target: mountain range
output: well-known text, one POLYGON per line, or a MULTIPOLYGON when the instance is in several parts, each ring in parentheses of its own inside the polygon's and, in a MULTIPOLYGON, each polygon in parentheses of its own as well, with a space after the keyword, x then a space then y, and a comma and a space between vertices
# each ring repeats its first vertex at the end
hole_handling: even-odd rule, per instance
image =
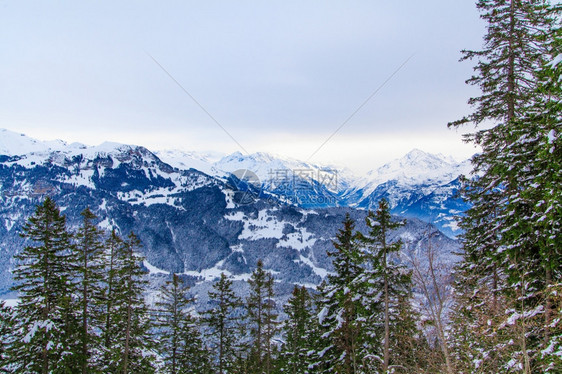
POLYGON ((0 296, 9 294, 13 256, 25 243, 19 235, 21 228, 38 204, 49 195, 59 204, 71 228, 80 224, 80 211, 88 207, 99 217, 99 227, 116 230, 126 235, 133 230, 141 239, 146 268, 156 280, 171 272, 180 273, 191 282, 195 292, 204 297, 211 281, 222 271, 241 281, 248 278, 258 259, 262 259, 266 268, 276 275, 278 294, 289 295, 293 284, 316 285, 333 269, 327 253, 333 248, 332 242, 346 214, 355 219, 359 230, 365 230, 364 220, 368 209, 375 208, 381 198, 388 197, 394 214, 407 219, 407 225, 392 234, 393 240, 403 239, 405 255, 412 256, 427 246, 429 236, 445 262, 452 262, 459 245, 455 238, 459 231, 453 218, 468 208, 456 194, 460 186, 459 175, 469 173, 469 162, 457 163, 445 157, 414 150, 402 158, 358 178, 348 171, 260 153, 249 155, 237 153, 222 157, 175 151, 152 152, 141 146, 107 143, 94 147, 60 141, 43 142, 6 130, 0 130, 0 296))
POLYGON ((237 152, 220 158, 216 155, 177 151, 160 151, 155 154, 165 162, 180 169, 196 169, 225 181, 235 172, 247 170, 258 178, 252 184, 265 196, 274 196, 278 199, 305 208, 346 207, 365 209, 375 209, 380 199, 385 198, 389 200, 393 214, 408 218, 416 218, 435 225, 444 233, 453 238, 462 232, 457 225, 457 218, 469 207, 459 196, 460 182, 459 177, 463 175, 468 176, 472 169, 470 159, 459 162, 449 157, 427 153, 418 149, 414 149, 401 158, 388 163, 361 176, 357 176, 350 170, 327 165, 320 165, 260 152, 248 155, 237 152))

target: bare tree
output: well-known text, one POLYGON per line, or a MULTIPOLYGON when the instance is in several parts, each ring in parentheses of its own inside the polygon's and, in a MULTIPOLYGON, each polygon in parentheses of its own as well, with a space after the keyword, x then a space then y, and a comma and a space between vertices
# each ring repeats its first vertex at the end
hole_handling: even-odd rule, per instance
POLYGON ((438 343, 445 360, 446 372, 449 374, 454 374, 454 369, 449 350, 446 331, 447 307, 451 301, 453 296, 452 281, 452 266, 438 259, 438 255, 432 243, 432 237, 438 233, 434 232, 427 235, 427 245, 418 253, 414 252, 408 260, 413 270, 412 277, 415 288, 419 290, 423 295, 424 299, 421 305, 425 312, 424 314, 429 318, 434 327, 438 343))

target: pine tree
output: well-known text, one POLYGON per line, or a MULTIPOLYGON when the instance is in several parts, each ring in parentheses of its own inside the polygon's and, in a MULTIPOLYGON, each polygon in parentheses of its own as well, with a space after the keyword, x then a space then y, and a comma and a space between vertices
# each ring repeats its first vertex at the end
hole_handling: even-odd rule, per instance
POLYGON ((472 114, 449 125, 456 126, 469 122, 477 124, 490 121, 493 127, 471 134, 467 139, 482 147, 482 153, 473 159, 476 177, 469 183, 466 195, 473 206, 467 213, 462 225, 466 232, 464 236, 464 260, 468 262, 466 266, 461 265, 457 279, 465 285, 473 285, 480 297, 480 304, 472 300, 458 299, 457 311, 464 309, 466 316, 477 318, 488 315, 486 321, 472 320, 466 322, 481 328, 479 334, 484 339, 472 339, 475 357, 472 361, 481 367, 487 363, 502 370, 521 368, 526 374, 536 370, 533 356, 539 341, 536 327, 530 316, 544 313, 543 290, 550 277, 540 254, 545 240, 537 221, 536 208, 542 199, 536 191, 538 186, 536 179, 539 169, 530 168, 529 164, 539 159, 536 145, 538 139, 548 138, 530 112, 549 96, 540 91, 539 75, 549 55, 549 46, 552 42, 556 8, 545 1, 479 0, 477 5, 488 24, 484 50, 478 51, 465 51, 465 59, 477 58, 476 75, 466 82, 480 87, 482 95, 468 101, 476 107, 472 114), (488 299, 489 306, 481 302, 488 299))
POLYGON ((120 300, 121 296, 118 289, 119 271, 122 265, 123 251, 124 244, 114 228, 106 241, 103 259, 105 274, 103 282, 101 310, 102 308, 102 331, 101 335, 104 352, 103 365, 106 371, 109 371, 109 367, 114 365, 110 362, 113 360, 112 344, 117 338, 120 329, 117 311, 120 304, 120 300))
POLYGON ((361 353, 364 338, 363 319, 364 315, 363 305, 360 301, 363 283, 357 281, 362 279, 364 272, 362 267, 363 259, 359 250, 354 222, 347 213, 343 226, 339 231, 334 242, 335 251, 329 252, 336 273, 328 276, 324 285, 318 289, 322 296, 319 302, 319 323, 323 332, 316 355, 316 361, 313 366, 320 372, 359 373, 364 362, 361 353))
POLYGON ((172 274, 172 281, 167 281, 161 290, 161 300, 156 303, 158 314, 159 342, 158 347, 164 362, 163 372, 172 374, 187 373, 204 373, 208 371, 210 366, 209 355, 201 340, 199 332, 195 324, 195 318, 190 314, 189 305, 195 302, 195 298, 187 298, 188 287, 184 286, 182 281, 177 274, 172 274))
MULTIPOLYGON (((562 29, 558 28, 553 34, 550 54, 552 61, 545 65, 539 73, 538 101, 518 124, 516 131, 519 137, 525 141, 516 142, 517 158, 524 173, 518 173, 518 178, 522 179, 519 194, 520 199, 528 202, 529 209, 521 220, 515 221, 510 228, 511 232, 528 232, 533 238, 534 249, 532 267, 528 272, 538 279, 527 291, 528 297, 527 308, 520 307, 517 313, 531 316, 527 322, 530 331, 529 336, 534 337, 534 341, 530 339, 531 349, 540 353, 532 356, 534 367, 543 372, 556 372, 555 368, 562 365, 560 355, 555 354, 555 346, 562 346, 562 326, 560 326, 560 299, 557 295, 562 285, 562 251, 561 220, 562 174, 561 170, 562 152, 559 138, 562 108, 562 83, 559 79, 562 75, 562 67, 556 59, 562 59, 562 29), (527 168, 522 167, 525 161, 527 168)), ((507 209, 509 214, 516 214, 511 206, 507 209)), ((562 7, 558 7, 558 15, 562 11, 562 7)), ((521 240, 517 236, 511 240, 521 240)))
POLYGON ((412 285, 410 273, 398 261, 397 255, 402 246, 402 242, 398 241, 391 243, 389 239, 390 232, 404 225, 404 222, 394 220, 391 215, 388 200, 382 199, 376 212, 370 211, 365 219, 369 232, 365 234, 359 234, 359 239, 364 247, 364 254, 367 265, 365 282, 368 287, 366 304, 367 314, 367 322, 371 339, 370 346, 373 351, 369 353, 380 361, 380 367, 376 360, 372 362, 375 367, 379 366, 382 372, 386 373, 394 366, 403 366, 415 363, 415 359, 403 355, 408 353, 408 349, 399 349, 402 338, 419 336, 415 323, 415 318, 410 305, 410 296, 412 285), (383 320, 383 327, 378 323, 383 320), (382 347, 382 353, 378 350, 382 347))
POLYGON ((80 354, 79 352, 80 365, 82 373, 89 373, 94 372, 102 353, 101 343, 99 331, 102 323, 100 306, 101 298, 100 284, 102 280, 103 265, 101 261, 101 256, 103 252, 102 231, 97 228, 93 221, 97 218, 88 207, 82 212, 83 222, 76 235, 77 242, 74 248, 75 252, 74 256, 75 270, 78 276, 77 295, 78 314, 81 321, 79 337, 80 354))
POLYGON ((296 374, 308 372, 309 365, 311 364, 309 354, 314 348, 315 337, 314 336, 314 331, 317 327, 315 322, 316 320, 314 313, 311 296, 304 286, 295 286, 293 290, 292 295, 284 306, 284 310, 287 315, 287 319, 283 327, 285 339, 285 343, 282 350, 283 362, 282 372, 296 374))
POLYGON ((214 373, 211 359, 211 355, 201 338, 195 318, 188 318, 182 325, 181 336, 183 349, 178 357, 179 369, 178 374, 209 374, 214 373))
POLYGON ((258 260, 256 267, 248 281, 250 288, 250 294, 247 299, 248 320, 250 325, 250 333, 252 340, 251 348, 249 359, 252 363, 251 372, 262 373, 271 373, 273 369, 274 353, 274 347, 272 343, 273 338, 277 331, 277 316, 275 312, 275 304, 273 292, 273 276, 268 272, 264 270, 262 261, 258 260))
POLYGON ((159 341, 158 348, 165 364, 164 369, 165 373, 177 374, 179 371, 179 357, 182 353, 184 348, 182 344, 183 323, 190 323, 191 318, 187 310, 188 305, 194 302, 194 298, 188 299, 187 295, 188 288, 183 286, 183 283, 177 274, 174 273, 171 280, 167 282, 161 289, 161 298, 156 304, 158 315, 157 323, 159 330, 159 341))
POLYGON ((153 349, 153 341, 150 333, 151 323, 148 308, 144 301, 143 294, 146 284, 143 271, 140 266, 143 258, 135 252, 140 246, 139 240, 132 232, 125 242, 113 233, 109 243, 110 250, 109 259, 112 263, 108 269, 107 289, 105 291, 105 316, 106 326, 104 330, 103 338, 105 345, 104 372, 112 373, 154 373, 153 363, 154 358, 153 349))
POLYGON ((4 301, 0 300, 0 373, 7 373, 11 372, 9 365, 9 351, 10 347, 14 342, 14 333, 13 328, 16 317, 14 312, 12 309, 5 305, 4 301))
POLYGON ((46 198, 44 202, 36 208, 35 212, 23 228, 22 236, 29 243, 15 258, 19 262, 13 272, 16 283, 13 289, 19 293, 21 302, 16 307, 18 318, 14 343, 10 348, 10 357, 13 372, 57 373, 70 371, 77 366, 77 359, 74 348, 77 342, 75 340, 78 323, 74 309, 75 286, 73 282, 73 265, 71 261, 72 248, 71 237, 66 227, 66 220, 52 199, 46 198))
POLYGON ((210 331, 210 336, 213 341, 212 345, 213 349, 216 354, 215 361, 219 374, 229 372, 235 360, 235 342, 238 336, 238 331, 239 317, 235 314, 241 306, 241 300, 234 292, 232 288, 233 282, 222 272, 221 277, 213 286, 213 290, 208 293, 209 299, 212 306, 205 314, 204 320, 210 331))

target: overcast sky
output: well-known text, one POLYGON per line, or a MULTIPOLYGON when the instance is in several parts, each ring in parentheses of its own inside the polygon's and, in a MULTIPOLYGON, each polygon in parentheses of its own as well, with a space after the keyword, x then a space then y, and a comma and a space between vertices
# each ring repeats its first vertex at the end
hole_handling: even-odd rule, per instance
POLYGON ((176 148, 188 151, 253 152, 264 151, 307 160, 334 163, 363 172, 415 148, 462 158, 476 152, 473 147, 462 143, 460 135, 473 129, 449 130, 445 124, 470 112, 466 100, 478 92, 463 83, 472 74, 472 62, 458 63, 461 49, 480 49, 485 29, 472 0, 270 1, 0 1, 0 127, 45 140, 60 139, 95 145, 107 140, 146 146, 152 150, 176 148), (327 142, 319 148, 356 110, 356 114, 327 142), (358 112, 359 108, 376 90, 380 89, 358 112))

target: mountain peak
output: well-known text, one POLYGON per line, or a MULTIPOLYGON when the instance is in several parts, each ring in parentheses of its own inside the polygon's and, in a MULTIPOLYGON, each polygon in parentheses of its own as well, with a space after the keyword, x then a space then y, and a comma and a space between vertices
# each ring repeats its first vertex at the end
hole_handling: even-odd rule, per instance
POLYGON ((11 156, 22 155, 32 153, 37 153, 52 152, 67 147, 67 143, 61 140, 49 141, 40 141, 27 136, 21 133, 17 133, 6 129, 0 129, 0 154, 11 156))

